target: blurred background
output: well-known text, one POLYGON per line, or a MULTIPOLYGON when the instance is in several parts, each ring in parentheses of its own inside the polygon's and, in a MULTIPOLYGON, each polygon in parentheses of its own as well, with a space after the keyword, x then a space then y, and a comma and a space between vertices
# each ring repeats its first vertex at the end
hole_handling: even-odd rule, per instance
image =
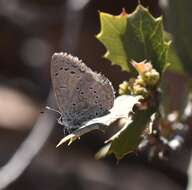
MULTIPOLYGON (((114 157, 110 156, 102 160, 98 161, 94 159, 94 155, 98 149, 102 146, 105 139, 103 134, 98 132, 91 133, 83 136, 79 142, 76 142, 69 147, 65 145, 56 149, 55 146, 63 136, 62 127, 55 123, 53 128, 50 126, 52 121, 47 120, 39 130, 33 131, 36 126, 43 122, 41 119, 51 118, 51 115, 40 113, 44 110, 51 87, 50 74, 50 61, 53 53, 64 51, 80 57, 89 66, 94 70, 101 72, 111 80, 116 90, 120 82, 129 78, 128 74, 121 71, 119 66, 111 66, 109 61, 102 58, 106 50, 101 43, 96 40, 95 36, 100 30, 98 11, 102 11, 118 15, 124 7, 128 13, 132 12, 136 7, 139 2, 131 0, 110 0, 112 1, 81 0, 0 0, 0 109, 0 166, 0 188, 4 186, 1 183, 6 183, 7 178, 14 179, 14 175, 18 175, 18 179, 5 188, 9 190, 26 189, 40 190, 44 189, 49 190, 59 190, 63 189, 72 190, 103 189, 101 190, 111 189, 146 190, 150 189, 163 190, 178 190, 186 188, 187 180, 187 176, 186 172, 188 165, 190 153, 190 145, 186 145, 179 151, 175 152, 170 155, 168 160, 161 161, 155 159, 150 161, 145 155, 130 154, 118 163, 114 157), (3 167, 7 164, 18 149, 28 147, 27 151, 18 158, 8 169, 3 167), (31 131, 37 134, 38 139, 32 138, 26 147, 21 146, 28 136, 31 135, 31 131), (27 159, 29 165, 23 173, 19 176, 19 165, 27 159), (33 154, 31 147, 35 149, 38 145, 40 150, 33 154), (36 156, 30 161, 30 156, 36 156), (18 171, 13 175, 11 171, 18 171)), ((160 16, 162 13, 157 1, 145 0, 141 0, 141 3, 148 8, 155 17, 160 16)), ((181 86, 184 79, 176 77, 177 89, 181 86)), ((178 92, 172 84, 171 93, 178 92)), ((165 76, 169 79, 173 74, 165 76)))

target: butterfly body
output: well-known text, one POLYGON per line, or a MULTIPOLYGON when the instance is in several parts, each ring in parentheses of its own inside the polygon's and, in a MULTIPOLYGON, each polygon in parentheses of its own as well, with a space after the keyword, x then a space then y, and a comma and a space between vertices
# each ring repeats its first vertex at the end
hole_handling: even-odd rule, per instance
POLYGON ((58 122, 63 125, 67 129, 75 129, 80 127, 84 123, 90 120, 107 114, 112 107, 114 102, 114 90, 110 82, 107 78, 100 74, 94 72, 81 61, 77 57, 73 57, 72 55, 64 53, 55 53, 52 58, 51 65, 51 77, 53 85, 53 89, 55 93, 57 102, 61 116, 58 122))

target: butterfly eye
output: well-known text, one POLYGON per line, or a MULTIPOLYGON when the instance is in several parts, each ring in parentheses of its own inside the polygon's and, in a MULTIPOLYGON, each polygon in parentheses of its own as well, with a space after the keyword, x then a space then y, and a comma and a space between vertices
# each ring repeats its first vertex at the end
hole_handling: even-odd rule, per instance
POLYGON ((75 72, 73 71, 69 72, 72 74, 75 74, 75 72))
POLYGON ((55 73, 55 76, 58 76, 58 73, 55 73))
POLYGON ((61 67, 60 70, 63 70, 63 67, 61 67))

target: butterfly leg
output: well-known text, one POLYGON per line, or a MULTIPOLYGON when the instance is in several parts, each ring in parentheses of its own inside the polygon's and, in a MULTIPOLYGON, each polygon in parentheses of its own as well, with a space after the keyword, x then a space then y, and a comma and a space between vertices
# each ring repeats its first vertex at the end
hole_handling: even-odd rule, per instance
POLYGON ((63 132, 64 130, 64 136, 66 136, 72 133, 80 127, 71 127, 73 128, 64 126, 63 132))
POLYGON ((72 133, 73 130, 70 128, 64 126, 63 132, 64 130, 64 136, 66 136, 72 133))

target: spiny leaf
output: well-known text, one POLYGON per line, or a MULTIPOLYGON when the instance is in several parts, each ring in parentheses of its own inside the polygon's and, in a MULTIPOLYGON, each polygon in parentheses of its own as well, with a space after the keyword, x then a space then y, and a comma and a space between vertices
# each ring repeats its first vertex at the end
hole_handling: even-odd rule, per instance
POLYGON ((167 26, 168 30, 173 36, 173 43, 177 51, 179 57, 182 62, 184 68, 186 72, 192 75, 192 34, 191 36, 192 30, 191 23, 192 11, 191 13, 192 7, 192 1, 190 0, 181 1, 163 0, 165 1, 160 1, 163 9, 164 9, 165 14, 167 21, 167 26))
POLYGON ((112 153, 110 151, 111 143, 109 143, 107 144, 100 149, 95 155, 95 158, 98 159, 96 160, 101 159, 105 157, 110 154, 112 153))
POLYGON ((116 64, 120 66, 122 70, 129 71, 132 69, 131 65, 128 63, 133 59, 138 62, 147 59, 151 61, 155 69, 161 73, 166 64, 166 54, 170 43, 165 42, 163 38, 163 33, 162 18, 160 17, 156 19, 151 15, 147 9, 140 5, 136 9, 132 14, 127 14, 124 10, 120 15, 116 16, 101 12, 100 13, 101 30, 97 37, 105 46, 107 50, 105 57, 110 60, 112 64, 116 64))
MULTIPOLYGON (((179 57, 177 54, 176 50, 173 43, 172 44, 171 42, 170 47, 167 54, 167 61, 168 67, 166 68, 170 71, 172 71, 180 74, 184 74, 183 66, 179 57)), ((167 32, 164 32, 164 37, 166 41, 172 41, 172 37, 173 38, 171 34, 167 32)))
POLYGON ((129 122, 125 124, 126 125, 106 142, 109 143, 110 141, 111 145, 109 151, 110 153, 114 153, 116 157, 118 160, 122 159, 125 155, 136 150, 141 141, 141 136, 143 131, 150 120, 150 117, 154 112, 153 108, 148 110, 144 110, 138 111, 137 112, 133 118, 131 122, 129 119, 129 122))

